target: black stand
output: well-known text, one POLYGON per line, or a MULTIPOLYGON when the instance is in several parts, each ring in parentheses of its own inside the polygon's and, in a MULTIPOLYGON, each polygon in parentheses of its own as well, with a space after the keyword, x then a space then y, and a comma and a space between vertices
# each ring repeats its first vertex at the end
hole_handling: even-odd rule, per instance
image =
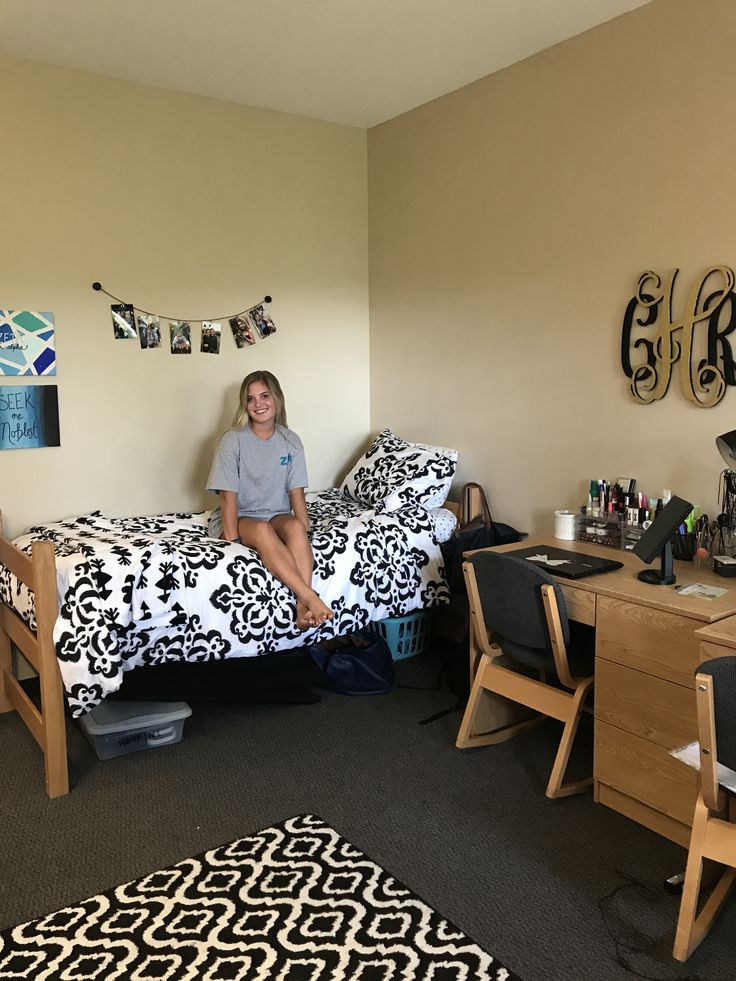
POLYGON ((661 559, 660 570, 648 569, 642 571, 637 574, 639 579, 650 584, 661 585, 669 585, 676 582, 676 577, 673 571, 673 558, 671 542, 668 541, 661 552, 661 559))

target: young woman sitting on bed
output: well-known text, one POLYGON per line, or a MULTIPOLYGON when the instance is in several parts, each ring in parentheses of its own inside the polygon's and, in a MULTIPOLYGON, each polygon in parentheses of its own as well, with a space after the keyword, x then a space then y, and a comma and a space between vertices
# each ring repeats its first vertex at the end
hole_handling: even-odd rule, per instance
POLYGON ((309 520, 304 493, 308 482, 303 445, 298 435, 287 428, 284 396, 278 380, 270 371, 255 371, 246 376, 241 385, 238 410, 233 425, 219 440, 206 488, 219 494, 220 504, 212 513, 208 528, 210 536, 244 544, 256 550, 265 567, 295 594, 297 601, 297 625, 305 629, 318 625, 335 615, 312 588, 313 555, 308 536, 309 520))

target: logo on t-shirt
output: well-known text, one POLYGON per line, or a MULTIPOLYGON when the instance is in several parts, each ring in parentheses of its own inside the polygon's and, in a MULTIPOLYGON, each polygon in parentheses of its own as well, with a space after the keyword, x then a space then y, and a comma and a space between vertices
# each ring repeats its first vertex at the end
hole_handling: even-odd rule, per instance
POLYGON ((286 454, 280 457, 280 465, 285 466, 289 465, 293 461, 293 457, 291 453, 286 454))

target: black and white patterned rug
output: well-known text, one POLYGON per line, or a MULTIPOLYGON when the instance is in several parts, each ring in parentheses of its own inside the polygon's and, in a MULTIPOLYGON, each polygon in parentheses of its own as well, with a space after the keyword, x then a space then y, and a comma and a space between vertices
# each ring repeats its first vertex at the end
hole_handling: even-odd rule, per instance
POLYGON ((36 920, 0 933, 0 979, 43 981, 299 981, 520 981, 515 975, 316 816, 302 815, 36 920))

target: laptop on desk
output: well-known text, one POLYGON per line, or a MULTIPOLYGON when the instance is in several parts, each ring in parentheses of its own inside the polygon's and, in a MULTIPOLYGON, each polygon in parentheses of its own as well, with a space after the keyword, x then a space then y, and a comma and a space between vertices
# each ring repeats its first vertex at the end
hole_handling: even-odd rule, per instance
POLYGON ((576 580, 589 576, 622 568, 624 564, 618 560, 586 554, 545 545, 545 546, 528 547, 507 552, 506 554, 521 559, 527 559, 545 571, 554 576, 576 580))

